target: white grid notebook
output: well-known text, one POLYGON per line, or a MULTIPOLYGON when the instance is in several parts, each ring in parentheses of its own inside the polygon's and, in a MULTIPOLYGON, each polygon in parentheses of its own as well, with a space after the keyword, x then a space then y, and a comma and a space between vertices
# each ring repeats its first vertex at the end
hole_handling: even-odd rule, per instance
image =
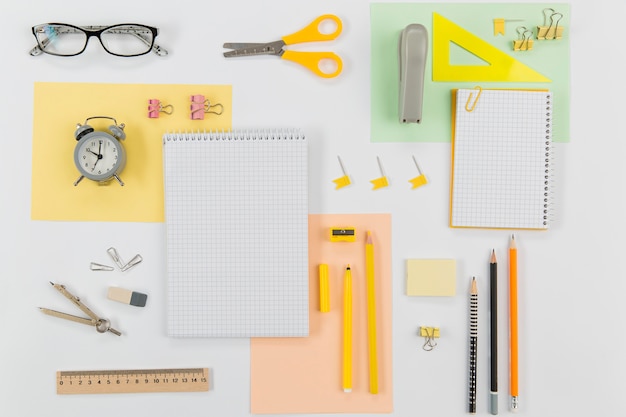
POLYGON ((168 335, 175 337, 286 337, 307 336, 309 331, 308 258, 308 174, 307 141, 300 131, 279 130, 268 132, 262 131, 166 134, 163 138, 166 231, 167 235, 168 335))
POLYGON ((503 228, 526 229, 547 229, 549 225, 551 168, 550 163, 552 124, 552 93, 545 91, 515 90, 482 90, 479 95, 477 89, 458 89, 453 110, 452 182, 450 223, 451 227, 503 228))

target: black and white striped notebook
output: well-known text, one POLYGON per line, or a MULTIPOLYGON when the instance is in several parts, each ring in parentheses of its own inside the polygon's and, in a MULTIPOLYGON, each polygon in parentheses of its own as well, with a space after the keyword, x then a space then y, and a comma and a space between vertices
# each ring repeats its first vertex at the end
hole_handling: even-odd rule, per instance
POLYGON ((551 180, 552 171, 551 160, 552 134, 552 93, 548 91, 522 90, 459 89, 453 91, 452 168, 451 182, 450 227, 504 228, 519 229, 547 229, 550 223, 552 185, 551 180))
POLYGON ((308 260, 308 182, 307 141, 300 131, 279 130, 202 133, 176 133, 163 135, 167 267, 168 335, 175 337, 276 337, 307 336, 309 331, 308 260))

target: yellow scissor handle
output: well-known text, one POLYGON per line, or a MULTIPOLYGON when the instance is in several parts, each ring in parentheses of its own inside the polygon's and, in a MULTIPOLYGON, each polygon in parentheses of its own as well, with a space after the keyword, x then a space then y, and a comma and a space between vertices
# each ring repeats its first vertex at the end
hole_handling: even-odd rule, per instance
POLYGON ((309 42, 326 41, 334 40, 342 31, 342 21, 337 16, 330 14, 326 14, 320 16, 317 18, 307 26, 300 30, 292 34, 283 37, 282 39, 286 45, 309 42), (319 27, 321 23, 328 20, 335 22, 336 28, 333 33, 324 33, 320 31, 319 27))
POLYGON ((332 52, 310 52, 285 50, 281 57, 288 60, 295 62, 307 68, 319 76, 325 78, 333 78, 340 74, 342 70, 342 61, 339 56, 332 52), (335 67, 332 68, 332 72, 326 72, 322 70, 321 65, 326 59, 333 62, 335 67))

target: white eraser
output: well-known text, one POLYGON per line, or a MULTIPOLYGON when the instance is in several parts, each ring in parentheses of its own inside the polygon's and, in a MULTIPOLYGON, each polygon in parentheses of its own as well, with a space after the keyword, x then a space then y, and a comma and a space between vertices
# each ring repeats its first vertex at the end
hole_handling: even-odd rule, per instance
POLYGON ((145 307, 147 299, 147 295, 145 294, 129 290, 117 287, 109 287, 107 297, 112 300, 131 305, 139 307, 145 307))

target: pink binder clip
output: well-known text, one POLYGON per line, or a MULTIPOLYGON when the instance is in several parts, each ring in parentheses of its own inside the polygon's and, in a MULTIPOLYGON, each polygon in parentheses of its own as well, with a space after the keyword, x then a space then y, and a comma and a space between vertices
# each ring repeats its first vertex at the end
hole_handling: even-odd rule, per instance
POLYGON ((190 109, 190 115, 192 120, 203 120, 205 114, 210 113, 218 115, 221 115, 223 111, 223 107, 220 103, 211 105, 208 99, 205 99, 205 96, 199 94, 197 95, 192 95, 190 98, 191 102, 190 109), (215 110, 219 107, 219 111, 215 110))
POLYGON ((164 113, 170 115, 173 111, 173 105, 167 105, 163 106, 160 100, 156 99, 149 99, 148 112, 148 118, 158 118, 160 113, 164 113))

